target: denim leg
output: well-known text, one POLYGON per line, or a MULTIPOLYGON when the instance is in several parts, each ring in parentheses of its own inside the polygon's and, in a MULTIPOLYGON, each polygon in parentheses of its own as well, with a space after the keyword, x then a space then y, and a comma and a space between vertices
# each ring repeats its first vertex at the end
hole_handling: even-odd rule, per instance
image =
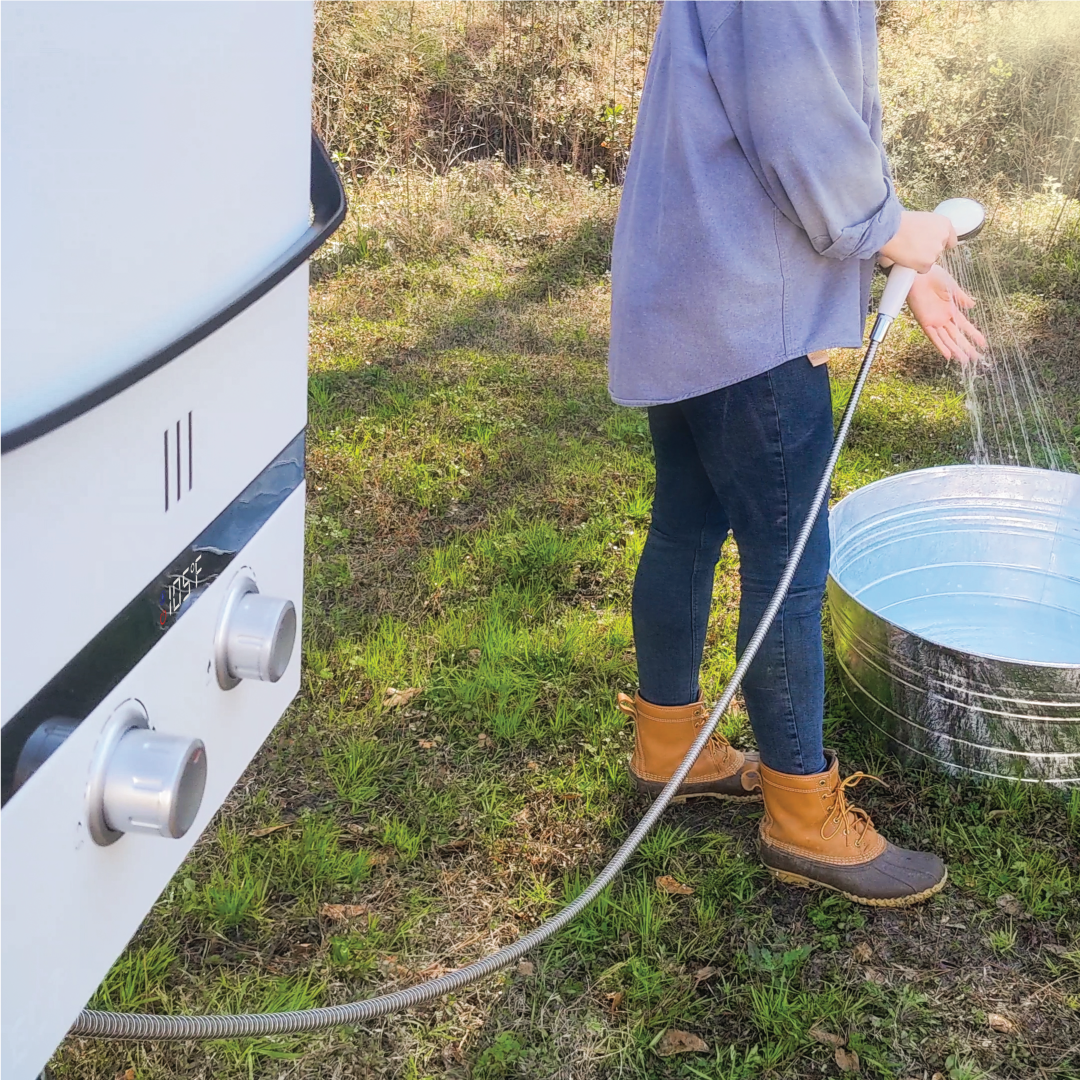
MULTIPOLYGON (((775 588, 813 496, 830 452, 833 434, 828 372, 800 357, 752 379, 682 404, 704 467, 730 519, 740 555, 741 595, 737 653, 741 656, 775 588)), ((792 588, 741 687, 763 762, 779 772, 805 775, 825 769, 822 741, 824 670, 821 633, 821 610, 829 559, 827 509, 822 510, 794 578, 792 588)))
POLYGON ((632 615, 641 697, 659 706, 676 706, 696 701, 700 694, 698 678, 709 617, 715 567, 730 525, 698 456, 696 446, 679 404, 651 407, 648 412, 656 462, 656 485, 651 524, 633 585, 632 615))

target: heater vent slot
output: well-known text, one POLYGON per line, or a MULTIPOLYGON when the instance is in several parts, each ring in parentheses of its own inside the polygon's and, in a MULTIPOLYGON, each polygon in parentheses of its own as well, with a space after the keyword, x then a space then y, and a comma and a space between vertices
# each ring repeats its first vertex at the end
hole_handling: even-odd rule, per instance
POLYGON ((169 510, 171 505, 179 502, 185 490, 191 491, 193 486, 193 412, 188 410, 186 422, 182 419, 177 420, 174 426, 166 428, 163 434, 164 466, 164 489, 165 511, 169 510))

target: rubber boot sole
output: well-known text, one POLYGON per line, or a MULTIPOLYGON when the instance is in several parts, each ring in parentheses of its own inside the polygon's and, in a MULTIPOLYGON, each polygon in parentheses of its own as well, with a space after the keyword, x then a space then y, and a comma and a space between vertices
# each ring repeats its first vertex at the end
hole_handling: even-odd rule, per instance
MULTIPOLYGON (((740 794, 706 791, 684 793, 675 795, 671 801, 671 805, 681 805, 692 799, 705 798, 712 798, 720 801, 740 803, 754 803, 761 802, 763 797, 759 788, 740 794)), ((631 770, 630 774, 638 793, 648 795, 654 798, 662 792, 665 784, 661 782, 645 780, 637 775, 631 770)))
POLYGON ((923 902, 942 890, 949 879, 947 869, 941 880, 933 886, 921 892, 898 898, 876 898, 864 897, 851 893, 832 885, 789 871, 775 869, 766 865, 767 869, 773 878, 785 884, 803 888, 822 888, 839 893, 851 901, 868 906, 896 908, 904 908, 923 902))

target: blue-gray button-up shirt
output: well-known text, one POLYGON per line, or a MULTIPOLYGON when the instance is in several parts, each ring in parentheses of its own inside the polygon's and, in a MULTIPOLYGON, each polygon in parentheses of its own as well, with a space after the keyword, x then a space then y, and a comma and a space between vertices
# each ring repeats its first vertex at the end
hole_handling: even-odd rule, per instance
POLYGON ((901 212, 882 147, 874 3, 849 0, 778 2, 668 2, 664 6, 642 95, 613 243, 610 393, 617 403, 640 406, 665 403, 697 396, 759 374, 790 359, 819 350, 861 345, 875 254, 898 230, 901 212))

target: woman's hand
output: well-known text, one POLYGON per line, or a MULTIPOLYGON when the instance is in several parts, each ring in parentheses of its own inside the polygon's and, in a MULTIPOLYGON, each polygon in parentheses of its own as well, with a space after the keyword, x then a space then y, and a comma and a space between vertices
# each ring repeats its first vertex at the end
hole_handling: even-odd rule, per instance
POLYGON ((881 248, 880 253, 887 260, 915 270, 921 274, 926 274, 936 262, 942 251, 955 246, 958 242, 954 228, 949 218, 942 214, 911 211, 902 211, 900 228, 889 242, 881 248))
POLYGON ((975 300, 960 288, 948 271, 936 264, 926 273, 916 277, 907 298, 909 308, 928 338, 946 359, 970 361, 979 359, 978 349, 986 348, 986 339, 962 312, 974 306, 975 300))

